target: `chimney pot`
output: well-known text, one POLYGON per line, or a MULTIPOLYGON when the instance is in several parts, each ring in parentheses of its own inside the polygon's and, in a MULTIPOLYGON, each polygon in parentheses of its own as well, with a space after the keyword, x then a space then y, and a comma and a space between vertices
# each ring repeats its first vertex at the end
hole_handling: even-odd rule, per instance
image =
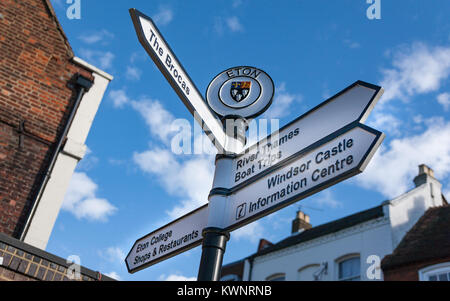
POLYGON ((426 165, 424 164, 423 164, 419 166, 419 175, 424 174, 426 174, 434 177, 434 173, 433 169, 432 169, 426 165))
POLYGON ((310 223, 310 217, 301 211, 297 211, 297 213, 296 217, 292 222, 292 234, 298 233, 308 229, 312 228, 312 225, 310 223))
POLYGON ((414 179, 415 186, 417 187, 423 184, 428 182, 429 177, 435 178, 434 177, 434 171, 428 166, 424 164, 420 164, 422 165, 419 165, 419 173, 414 179))

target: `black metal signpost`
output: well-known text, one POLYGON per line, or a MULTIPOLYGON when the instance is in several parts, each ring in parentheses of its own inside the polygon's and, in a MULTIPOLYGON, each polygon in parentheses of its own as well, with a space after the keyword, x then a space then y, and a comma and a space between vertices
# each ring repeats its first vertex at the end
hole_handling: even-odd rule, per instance
POLYGON ((274 82, 265 72, 255 67, 241 66, 228 69, 216 76, 209 86, 205 101, 151 19, 134 9, 129 9, 140 42, 189 110, 202 125, 205 132, 220 152, 216 157, 216 169, 208 204, 137 240, 125 260, 129 272, 133 273, 202 244, 202 253, 198 276, 199 281, 219 281, 223 257, 230 232, 362 172, 384 139, 384 134, 363 124, 384 91, 381 87, 360 81, 355 83, 252 146, 245 148, 247 120, 261 114, 270 106, 274 93, 274 82))

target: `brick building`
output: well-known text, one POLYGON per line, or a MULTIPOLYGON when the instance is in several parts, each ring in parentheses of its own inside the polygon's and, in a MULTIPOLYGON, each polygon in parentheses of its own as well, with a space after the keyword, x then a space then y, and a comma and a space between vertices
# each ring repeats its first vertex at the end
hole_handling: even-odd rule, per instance
POLYGON ((27 256, 38 261, 37 256, 43 260, 64 266, 60 259, 48 253, 35 251, 45 249, 72 175, 77 164, 83 157, 86 151, 85 141, 105 91, 112 77, 103 71, 76 57, 57 19, 49 0, 1 0, 0 5, 0 234, 0 260, 3 266, 12 264, 12 270, 18 269, 16 257, 25 262, 28 258, 21 256, 28 251, 27 256))
POLYGON ((384 275, 386 281, 450 281, 450 206, 447 205, 442 207, 430 208, 405 236, 393 253, 387 256, 382 260, 381 265, 384 275))

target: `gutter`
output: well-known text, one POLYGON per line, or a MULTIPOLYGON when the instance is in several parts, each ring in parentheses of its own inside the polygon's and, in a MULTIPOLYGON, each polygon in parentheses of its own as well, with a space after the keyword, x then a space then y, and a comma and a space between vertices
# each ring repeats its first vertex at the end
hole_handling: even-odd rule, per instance
POLYGON ((256 257, 252 256, 248 258, 249 260, 250 267, 249 270, 248 281, 252 281, 252 274, 253 266, 254 258, 256 257))
POLYGON ((75 80, 74 85, 77 90, 77 94, 76 99, 62 133, 59 138, 51 158, 47 169, 44 174, 45 174, 32 204, 32 206, 23 230, 21 231, 19 239, 22 241, 24 241, 27 234, 33 218, 37 207, 38 207, 44 191, 51 177, 52 172, 58 156, 62 149, 63 145, 66 140, 67 134, 69 130, 77 111, 83 97, 85 93, 89 91, 93 84, 93 82, 80 74, 75 74, 75 80))

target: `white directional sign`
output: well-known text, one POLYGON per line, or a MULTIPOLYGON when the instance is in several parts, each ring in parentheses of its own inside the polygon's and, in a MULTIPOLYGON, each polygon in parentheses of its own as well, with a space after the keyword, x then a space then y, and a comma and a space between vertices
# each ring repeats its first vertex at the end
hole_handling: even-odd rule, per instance
POLYGON ((142 269, 150 266, 193 248, 201 244, 202 240, 202 230, 207 226, 208 216, 208 206, 206 205, 194 211, 149 234, 144 237, 137 240, 130 251, 125 260, 129 273, 134 273, 142 269))
POLYGON ((228 233, 271 213, 362 172, 384 139, 384 134, 363 124, 383 93, 383 88, 362 81, 358 81, 282 128, 241 153, 245 132, 245 126, 233 128, 240 139, 228 139, 221 122, 210 109, 223 118, 234 116, 236 120, 257 117, 270 106, 274 93, 274 83, 267 73, 255 67, 243 66, 230 68, 219 74, 210 84, 207 91, 208 105, 152 20, 135 9, 129 9, 140 42, 169 83, 219 151, 216 161, 216 169, 213 186, 209 196, 210 203, 137 240, 125 260, 129 272, 133 273, 199 245, 205 240, 198 279, 219 279, 220 269, 228 233))
POLYGON ((129 10, 140 42, 164 76, 188 109, 201 125, 207 135, 219 150, 220 153, 224 149, 228 151, 226 141, 226 136, 221 123, 213 114, 192 80, 187 73, 152 20, 134 8, 129 10))
POLYGON ((354 124, 337 131, 324 142, 317 143, 305 149, 294 157, 284 163, 275 170, 240 189, 231 189, 226 202, 226 207, 223 213, 223 228, 231 231, 275 211, 337 183, 362 172, 384 138, 384 134, 361 124, 354 124))
POLYGON ((248 148, 245 152, 234 159, 231 175, 232 186, 245 186, 248 181, 255 177, 262 176, 267 172, 270 172, 271 168, 294 156, 300 151, 309 145, 318 141, 324 138, 345 126, 353 122, 364 122, 383 92, 382 88, 360 81, 358 81, 310 111, 299 117, 281 129, 278 134, 273 134, 260 141, 255 145, 248 148))
POLYGON ((183 252, 201 244, 203 238, 201 234, 204 228, 214 226, 230 232, 269 214, 362 172, 383 140, 384 134, 363 124, 383 92, 381 87, 358 81, 284 127, 276 134, 270 135, 231 160, 226 160, 216 166, 216 171, 214 189, 211 190, 210 197, 219 196, 223 201, 211 203, 138 240, 133 247, 126 259, 128 270, 132 273, 183 252), (219 186, 228 182, 228 187, 219 186))

